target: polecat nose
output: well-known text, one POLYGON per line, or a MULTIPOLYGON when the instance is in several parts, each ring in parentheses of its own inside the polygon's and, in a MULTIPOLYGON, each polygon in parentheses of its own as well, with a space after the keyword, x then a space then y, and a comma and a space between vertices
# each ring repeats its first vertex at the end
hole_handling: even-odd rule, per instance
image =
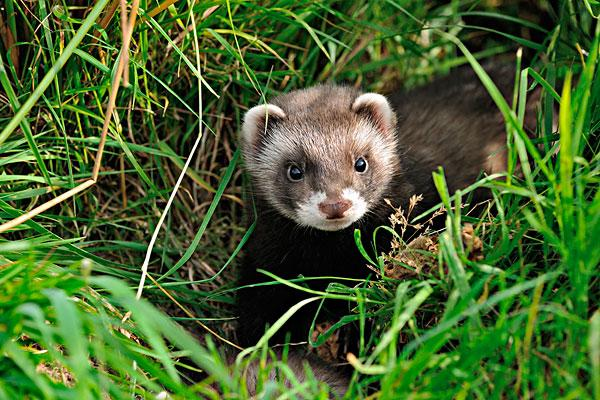
POLYGON ((331 201, 328 199, 318 205, 320 211, 324 213, 327 219, 339 219, 344 217, 344 213, 352 206, 352 202, 348 200, 343 199, 339 199, 331 201))

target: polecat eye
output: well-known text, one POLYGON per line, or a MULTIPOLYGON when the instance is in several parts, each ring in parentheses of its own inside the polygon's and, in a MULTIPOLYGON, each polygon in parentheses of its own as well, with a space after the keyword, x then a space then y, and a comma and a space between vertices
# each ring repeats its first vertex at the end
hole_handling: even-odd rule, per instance
POLYGON ((288 171, 287 175, 289 180, 294 181, 298 181, 302 180, 304 173, 301 168, 296 165, 290 165, 288 169, 288 171))
POLYGON ((366 160, 364 158, 360 157, 355 161, 354 167, 355 169, 358 173, 364 173, 367 169, 368 165, 366 160))

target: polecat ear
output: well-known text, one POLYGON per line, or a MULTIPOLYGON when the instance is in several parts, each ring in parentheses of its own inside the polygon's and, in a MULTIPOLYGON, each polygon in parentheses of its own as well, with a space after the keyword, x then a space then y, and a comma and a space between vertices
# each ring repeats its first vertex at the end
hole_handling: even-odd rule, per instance
POLYGON ((270 104, 262 104, 254 107, 247 111, 244 117, 244 120, 241 131, 242 139, 244 143, 252 148, 259 144, 261 138, 264 134, 267 124, 275 120, 280 120, 286 118, 286 114, 280 107, 270 104))
POLYGON ((396 118, 395 114, 386 98, 382 95, 375 93, 365 93, 356 98, 352 106, 352 110, 356 113, 367 117, 384 133, 394 135, 396 123, 396 118))

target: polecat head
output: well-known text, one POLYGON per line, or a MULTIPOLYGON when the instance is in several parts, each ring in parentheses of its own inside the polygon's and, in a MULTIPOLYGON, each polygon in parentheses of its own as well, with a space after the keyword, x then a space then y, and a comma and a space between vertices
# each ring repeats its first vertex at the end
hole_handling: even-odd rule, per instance
POLYGON ((344 229, 362 218, 374 204, 380 201, 398 167, 398 163, 395 115, 385 97, 374 93, 362 94, 353 88, 334 86, 319 86, 292 92, 274 99, 268 104, 255 106, 246 113, 242 129, 242 148, 247 171, 251 176, 255 191, 280 213, 302 226, 308 226, 327 231, 344 229))

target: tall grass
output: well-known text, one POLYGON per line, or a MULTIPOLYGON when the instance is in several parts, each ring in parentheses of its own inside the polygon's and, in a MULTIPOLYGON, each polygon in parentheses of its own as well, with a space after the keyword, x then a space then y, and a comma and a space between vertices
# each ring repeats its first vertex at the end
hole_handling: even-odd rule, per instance
MULTIPOLYGON (((380 91, 422 84, 458 65, 470 64, 504 115, 508 134, 509 173, 501 179, 481 181, 494 193, 491 211, 476 219, 458 206, 469 199, 469 190, 449 196, 442 172, 433 174, 447 213, 445 230, 437 238, 436 251, 422 255, 430 267, 395 279, 385 277, 367 282, 336 283, 314 300, 351 301, 353 311, 315 340, 320 345, 344 323, 373 324, 372 332, 364 328, 358 353, 348 357, 355 371, 348 398, 600 398, 600 322, 599 305, 600 215, 598 132, 600 128, 598 64, 600 29, 596 2, 499 2, 494 6, 469 1, 433 2, 268 1, 140 1, 134 28, 128 32, 119 1, 75 2, 5 0, 0 15, 0 223, 6 223, 88 181, 89 186, 0 235, 0 398, 43 398, 156 397, 168 392, 171 397, 247 398, 243 377, 250 359, 267 359, 266 339, 229 367, 221 351, 235 343, 233 303, 237 258, 253 228, 241 212, 245 196, 235 137, 244 110, 275 94, 333 79, 380 91), (483 59, 512 56, 522 49, 513 102, 506 102, 479 64, 483 59), (539 87, 542 91, 536 136, 523 131, 525 100, 539 87), (465 223, 471 223, 482 244, 479 257, 473 257, 473 242, 465 239, 465 223), (104 123, 108 130, 104 150, 98 153, 104 123), (116 109, 106 114, 112 93, 116 109)), ((259 376, 259 397, 327 398, 328 388, 314 379, 299 383, 284 362, 267 365, 259 376), (280 380, 269 383, 267 369, 278 368, 280 380)), ((401 258, 381 257, 363 237, 362 244, 374 267, 408 269, 401 258)))

